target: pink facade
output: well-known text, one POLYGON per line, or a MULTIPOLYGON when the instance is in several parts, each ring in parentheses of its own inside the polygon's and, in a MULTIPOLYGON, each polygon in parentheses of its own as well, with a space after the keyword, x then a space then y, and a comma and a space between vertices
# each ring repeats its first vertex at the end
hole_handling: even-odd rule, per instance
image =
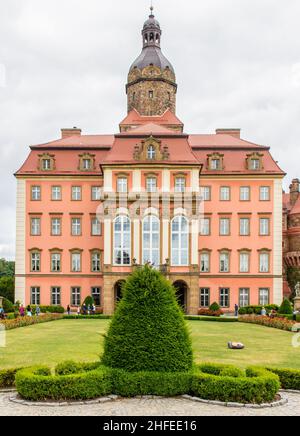
MULTIPOLYGON (((151 101, 151 113, 141 116, 134 107, 120 125, 120 132, 114 135, 83 135, 80 129, 63 129, 61 139, 32 147, 29 156, 16 175, 18 183, 17 214, 16 299, 26 303, 70 305, 74 311, 88 295, 93 295, 97 304, 108 314, 113 313, 119 294, 119 285, 133 269, 147 261, 153 263, 175 284, 180 302, 187 313, 196 314, 200 308, 217 301, 225 311, 233 311, 235 305, 280 303, 282 299, 282 180, 284 174, 272 157, 269 148, 241 139, 239 129, 218 129, 215 134, 190 135, 183 133, 183 124, 167 106, 162 114, 160 101, 156 113, 152 111, 156 101, 151 101)), ((148 88, 155 67, 155 74, 161 73, 148 96, 146 92, 139 95, 138 107, 147 108, 147 98, 155 100, 157 82, 161 81, 161 87, 170 86, 164 75, 170 69, 160 57, 153 67, 153 56, 149 46, 149 64, 134 67, 134 72, 141 68, 142 78, 135 81, 148 88)), ((158 26, 151 16, 145 27, 158 26)), ((137 97, 130 94, 131 106, 137 97)))

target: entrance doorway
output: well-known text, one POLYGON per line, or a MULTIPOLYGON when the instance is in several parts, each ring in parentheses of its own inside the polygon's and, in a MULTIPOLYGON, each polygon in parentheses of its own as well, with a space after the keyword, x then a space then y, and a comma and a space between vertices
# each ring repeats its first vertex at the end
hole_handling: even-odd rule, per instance
POLYGON ((125 282, 124 280, 119 280, 121 281, 116 282, 114 286, 114 290, 115 304, 117 304, 122 298, 122 287, 125 282))
POLYGON ((188 288, 187 284, 183 281, 175 281, 173 285, 176 291, 176 295, 179 306, 183 309, 184 313, 187 313, 187 298, 188 288))

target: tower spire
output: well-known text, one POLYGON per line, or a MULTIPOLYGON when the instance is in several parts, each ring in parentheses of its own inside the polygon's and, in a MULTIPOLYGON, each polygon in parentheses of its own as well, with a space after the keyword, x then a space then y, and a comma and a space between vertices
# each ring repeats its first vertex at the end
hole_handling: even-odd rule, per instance
POLYGON ((150 11, 151 12, 150 15, 151 17, 155 16, 153 14, 154 8, 153 4, 153 0, 151 0, 150 11))

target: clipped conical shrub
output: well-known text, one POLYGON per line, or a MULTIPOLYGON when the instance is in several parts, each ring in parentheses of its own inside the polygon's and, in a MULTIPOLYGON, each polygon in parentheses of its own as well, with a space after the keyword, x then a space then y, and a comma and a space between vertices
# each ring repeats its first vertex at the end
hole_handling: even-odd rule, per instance
POLYGON ((116 312, 111 322, 108 333, 105 338, 102 362, 106 366, 123 369, 129 371, 145 371, 184 372, 190 370, 193 363, 193 359, 191 342, 182 311, 179 307, 175 295, 175 290, 167 280, 157 271, 149 266, 145 266, 136 270, 128 279, 123 288, 123 298, 118 305, 116 312))
POLYGON ((278 313, 280 314, 284 314, 288 315, 293 314, 293 309, 291 304, 289 300, 288 299, 284 299, 279 309, 278 313))

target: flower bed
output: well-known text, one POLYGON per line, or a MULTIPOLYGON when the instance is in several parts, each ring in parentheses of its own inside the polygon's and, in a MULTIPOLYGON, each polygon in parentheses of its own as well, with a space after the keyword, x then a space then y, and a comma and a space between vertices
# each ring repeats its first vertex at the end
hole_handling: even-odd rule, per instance
POLYGON ((57 314, 44 314, 46 315, 28 317, 30 316, 20 317, 13 319, 1 320, 0 324, 5 326, 5 330, 10 330, 18 328, 47 322, 54 321, 61 319, 63 319, 63 315, 57 314))
POLYGON ((280 317, 271 318, 266 316, 246 315, 248 316, 243 316, 239 317, 239 322, 250 323, 279 329, 287 331, 292 331, 292 329, 295 324, 296 323, 286 318, 278 318, 280 317))
POLYGON ((246 403, 261 403, 273 401, 279 389, 280 385, 278 376, 262 368, 249 368, 243 371, 229 365, 220 365, 206 364, 200 365, 187 372, 132 372, 105 367, 99 363, 89 364, 79 364, 75 362, 65 362, 57 367, 55 375, 51 375, 50 369, 42 366, 20 370, 16 376, 16 386, 20 395, 27 400, 46 400, 91 399, 105 395, 114 394, 129 397, 144 395, 175 396, 185 394, 190 394, 205 399, 246 403))
POLYGON ((198 315, 202 316, 219 317, 222 315, 223 315, 223 311, 221 309, 217 310, 203 309, 199 309, 198 311, 198 315))

